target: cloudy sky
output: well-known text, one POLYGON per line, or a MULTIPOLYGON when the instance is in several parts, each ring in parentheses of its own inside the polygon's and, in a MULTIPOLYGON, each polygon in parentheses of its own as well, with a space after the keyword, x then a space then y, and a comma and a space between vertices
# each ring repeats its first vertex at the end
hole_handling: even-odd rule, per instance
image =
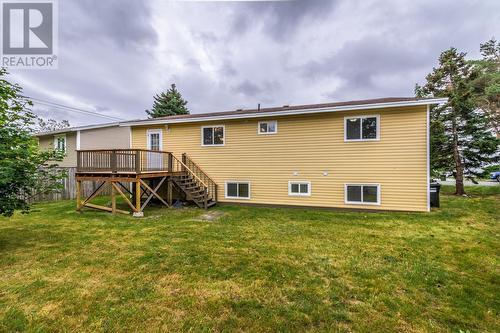
MULTIPOLYGON (((23 85, 26 95, 49 101, 126 119, 146 118, 144 110, 151 107, 153 95, 175 83, 185 98, 192 113, 197 113, 263 106, 277 106, 287 104, 303 104, 394 96, 412 96, 415 83, 420 82, 433 67, 440 52, 453 46, 473 57, 479 56, 479 44, 493 37, 500 38, 500 0, 414 0, 410 1, 394 0, 313 0, 244 2, 99 0, 59 0, 59 68, 55 70, 11 70, 11 79, 23 85)), ((68 112, 36 104, 35 111, 41 115, 57 119, 69 119, 72 125, 82 125, 110 121, 105 119, 68 112)))

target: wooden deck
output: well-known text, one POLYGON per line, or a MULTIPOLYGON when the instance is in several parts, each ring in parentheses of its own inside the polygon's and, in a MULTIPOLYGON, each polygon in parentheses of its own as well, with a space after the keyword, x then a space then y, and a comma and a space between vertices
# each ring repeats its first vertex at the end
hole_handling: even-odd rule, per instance
POLYGON ((172 204, 172 189, 174 185, 186 194, 186 198, 192 200, 200 207, 207 208, 217 202, 217 185, 191 160, 184 153, 181 161, 170 152, 139 149, 104 149, 100 150, 77 150, 77 157, 76 179, 77 185, 77 211, 85 207, 118 213, 130 213, 116 208, 116 194, 120 195, 132 210, 135 216, 142 216, 144 209, 154 197, 168 207, 172 204), (101 206, 90 203, 106 186, 111 187, 111 207, 101 206), (81 185, 83 181, 89 181, 100 183, 94 192, 83 201, 81 197, 81 185), (160 189, 163 185, 167 187, 166 194, 160 194, 160 189), (128 187, 123 183, 133 184, 128 187))

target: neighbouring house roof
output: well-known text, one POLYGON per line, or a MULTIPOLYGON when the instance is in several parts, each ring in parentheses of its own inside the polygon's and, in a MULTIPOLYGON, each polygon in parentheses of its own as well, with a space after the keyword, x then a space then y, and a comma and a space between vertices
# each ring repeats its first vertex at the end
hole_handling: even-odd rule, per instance
POLYGON ((43 136, 61 134, 80 131, 84 130, 99 129, 99 128, 114 127, 118 126, 121 124, 118 122, 112 122, 114 123, 109 123, 93 125, 89 125, 76 127, 70 127, 57 130, 54 131, 42 132, 35 133, 34 136, 38 137, 43 136))
POLYGON ((121 122, 119 126, 129 126, 157 124, 167 124, 210 121, 235 119, 254 118, 275 116, 309 114, 368 109, 422 105, 440 104, 448 102, 446 98, 426 98, 404 97, 391 97, 383 98, 330 103, 314 104, 290 106, 286 106, 255 109, 241 109, 230 111, 195 114, 170 116, 151 119, 129 121, 121 122))

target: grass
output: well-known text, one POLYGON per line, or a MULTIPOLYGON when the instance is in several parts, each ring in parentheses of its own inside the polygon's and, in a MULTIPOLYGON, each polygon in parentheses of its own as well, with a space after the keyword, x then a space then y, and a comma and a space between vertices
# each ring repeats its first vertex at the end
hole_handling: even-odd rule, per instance
MULTIPOLYGON (((31 214, 0 219, 0 332, 26 331, 31 332, 109 332, 164 331, 223 332, 242 331, 265 332, 275 331, 292 332, 322 331, 359 332, 496 332, 500 331, 500 294, 499 247, 500 188, 469 187, 470 197, 442 196, 442 209, 427 213, 364 213, 287 209, 219 207, 227 215, 216 222, 203 222, 196 219, 204 212, 197 209, 155 209, 148 212, 149 217, 140 219, 87 210, 82 214, 74 213, 74 203, 69 201, 37 205, 31 214)), ((444 186, 443 193, 453 190, 444 186)))

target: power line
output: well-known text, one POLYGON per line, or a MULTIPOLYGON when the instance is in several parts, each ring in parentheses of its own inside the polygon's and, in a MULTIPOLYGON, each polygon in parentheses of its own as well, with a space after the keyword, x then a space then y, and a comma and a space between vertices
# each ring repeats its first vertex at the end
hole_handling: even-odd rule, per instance
POLYGON ((22 96, 24 97, 35 101, 39 104, 59 109, 70 112, 74 112, 89 115, 96 116, 113 120, 119 121, 125 119, 112 116, 102 114, 92 111, 86 110, 57 103, 41 99, 28 96, 22 96))
POLYGON ((35 103, 47 106, 67 112, 73 112, 82 114, 95 116, 112 120, 114 120, 119 121, 124 119, 121 118, 104 115, 90 111, 84 110, 76 110, 54 105, 47 103, 38 101, 35 103))
POLYGON ((65 111, 75 112, 78 113, 96 116, 113 120, 124 120, 124 119, 112 116, 102 114, 92 111, 82 109, 74 107, 64 105, 53 102, 47 101, 40 99, 31 97, 27 97, 29 98, 36 101, 37 103, 48 106, 61 109, 65 111))

